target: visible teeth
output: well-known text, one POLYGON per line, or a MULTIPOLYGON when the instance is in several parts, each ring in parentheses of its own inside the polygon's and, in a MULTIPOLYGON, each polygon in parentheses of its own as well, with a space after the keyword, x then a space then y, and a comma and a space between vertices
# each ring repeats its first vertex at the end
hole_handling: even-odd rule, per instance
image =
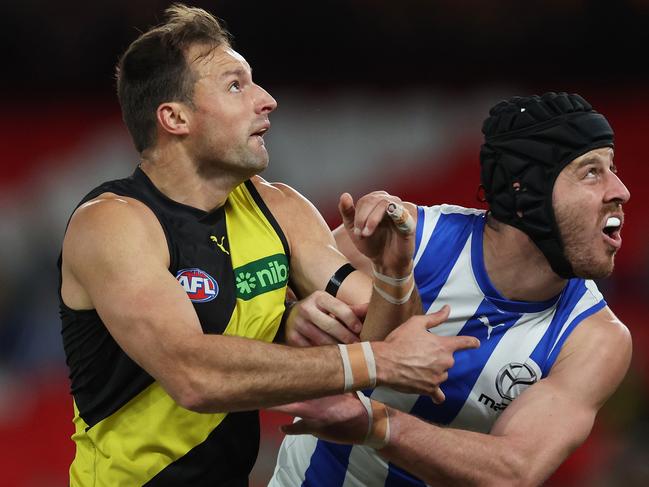
POLYGON ((616 217, 609 217, 606 223, 606 227, 619 227, 621 223, 620 219, 616 217))

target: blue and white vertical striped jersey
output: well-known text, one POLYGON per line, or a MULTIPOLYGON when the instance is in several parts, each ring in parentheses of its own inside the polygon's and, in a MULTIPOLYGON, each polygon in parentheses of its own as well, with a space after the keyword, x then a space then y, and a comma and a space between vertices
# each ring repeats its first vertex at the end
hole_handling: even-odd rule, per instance
MULTIPOLYGON (((449 370, 448 380, 441 386, 447 398, 441 405, 435 405, 428 396, 400 393, 381 387, 365 392, 373 398, 433 423, 479 432, 488 433, 504 408, 526 388, 548 374, 565 340, 580 322, 606 305, 594 282, 581 279, 571 279, 560 295, 545 302, 509 301, 494 288, 486 273, 483 258, 483 233, 486 217, 483 211, 448 205, 431 207, 419 207, 414 265, 415 280, 426 312, 431 313, 448 303, 451 309, 448 321, 428 331, 442 336, 471 335, 481 340, 480 348, 455 352, 455 366, 449 370)), ((286 437, 281 446, 274 476, 270 483, 272 487, 324 487, 425 486, 423 482, 384 460, 371 448, 334 444, 303 435, 286 437)))

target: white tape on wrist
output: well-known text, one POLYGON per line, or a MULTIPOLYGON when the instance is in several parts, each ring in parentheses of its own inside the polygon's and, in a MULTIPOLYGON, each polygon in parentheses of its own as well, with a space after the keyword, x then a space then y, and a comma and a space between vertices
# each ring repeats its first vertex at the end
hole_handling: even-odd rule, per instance
POLYGON ((385 300, 392 304, 396 305, 400 305, 404 304, 409 301, 415 287, 414 279, 407 293, 401 298, 396 298, 380 288, 374 282, 373 286, 375 291, 385 300))
POLYGON ((366 410, 368 417, 368 428, 363 443, 365 445, 375 449, 380 449, 384 447, 389 443, 390 437, 390 429, 389 414, 386 405, 377 401, 370 399, 361 392, 357 390, 356 394, 366 410))
POLYGON ((399 278, 388 276, 377 271, 373 265, 372 267, 374 276, 381 281, 392 286, 400 287, 406 284, 410 278, 414 277, 414 271, 412 270, 407 276, 399 278))
POLYGON ((338 344, 343 363, 344 381, 344 392, 349 392, 354 390, 375 387, 377 379, 376 364, 372 348, 369 342, 362 342, 349 345, 338 344))
POLYGON ((376 387, 376 381, 377 377, 376 370, 376 364, 372 348, 370 342, 361 342, 361 344, 365 359, 368 371, 369 381, 369 387, 372 388, 376 387))
POLYGON ((353 374, 348 351, 346 345, 339 344, 338 347, 339 347, 342 360, 343 364, 344 378, 344 392, 349 392, 353 390, 353 374))

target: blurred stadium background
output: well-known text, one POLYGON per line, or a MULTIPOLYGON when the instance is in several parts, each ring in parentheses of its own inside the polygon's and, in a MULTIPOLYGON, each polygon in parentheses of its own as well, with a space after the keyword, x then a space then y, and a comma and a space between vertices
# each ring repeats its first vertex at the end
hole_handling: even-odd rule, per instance
MULTIPOLYGON (((187 2, 208 9, 225 20, 235 37, 235 47, 250 61, 256 80, 279 101, 267 139, 272 162, 264 177, 289 183, 312 200, 333 227, 340 223, 335 208, 340 192, 349 191, 356 196, 380 188, 425 205, 446 202, 475 206, 478 181, 478 154, 481 124, 489 106, 509 95, 561 91, 580 92, 608 117, 616 132, 616 163, 633 196, 627 207, 627 222, 614 276, 599 283, 611 307, 634 333, 634 364, 622 386, 601 412, 591 437, 546 485, 556 486, 649 486, 649 332, 643 320, 649 315, 649 224, 644 193, 649 174, 646 158, 649 127, 648 0, 566 0, 485 2, 478 0, 331 0, 326 2, 219 0, 187 2)), ((113 67, 119 55, 141 31, 161 19, 167 0, 46 2, 42 0, 3 1, 4 22, 0 34, 6 66, 0 79, 0 97, 5 114, 0 120, 0 464, 0 485, 11 487, 55 487, 67 485, 67 468, 73 457, 72 405, 59 331, 56 262, 67 217, 80 198, 99 182, 131 173, 138 160, 122 122, 114 92, 113 67)), ((263 441, 252 486, 266 485, 281 438, 276 426, 287 418, 263 412, 263 441)))

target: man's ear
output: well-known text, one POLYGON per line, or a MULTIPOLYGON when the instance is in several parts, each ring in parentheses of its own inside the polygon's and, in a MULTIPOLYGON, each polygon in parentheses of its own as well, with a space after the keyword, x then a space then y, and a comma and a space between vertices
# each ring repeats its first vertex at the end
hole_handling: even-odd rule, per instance
POLYGON ((177 102, 168 102, 160 105, 156 111, 157 121, 163 130, 170 134, 177 135, 185 135, 189 133, 189 117, 188 108, 185 104, 177 102))

